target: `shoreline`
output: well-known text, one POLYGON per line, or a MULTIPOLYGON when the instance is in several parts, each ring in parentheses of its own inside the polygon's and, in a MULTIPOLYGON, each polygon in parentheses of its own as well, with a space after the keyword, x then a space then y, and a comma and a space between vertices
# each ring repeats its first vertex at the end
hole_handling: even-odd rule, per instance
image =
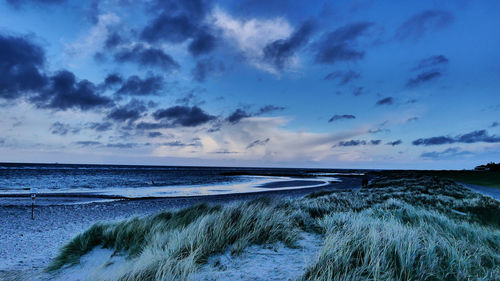
POLYGON ((301 197, 314 191, 325 190, 346 190, 358 188, 361 184, 361 178, 343 178, 343 182, 330 183, 325 186, 306 188, 298 188, 286 190, 272 190, 261 192, 169 198, 149 198, 118 200, 107 202, 95 202, 86 204, 60 205, 40 205, 35 207, 35 220, 31 220, 31 205, 18 205, 0 206, 0 226, 3 231, 0 241, 0 255, 2 259, 0 263, 0 272, 13 271, 21 271, 38 272, 48 265, 51 259, 55 257, 59 248, 79 233, 87 229, 97 221, 113 221, 120 220, 157 213, 161 211, 176 209, 202 203, 215 204, 230 204, 241 201, 249 200, 261 197, 270 197, 276 199, 301 197))
MULTIPOLYGON (((252 194, 259 195, 285 192, 297 190, 298 191, 325 187, 326 188, 333 184, 337 186, 341 183, 346 181, 350 183, 357 180, 360 181, 360 177, 348 176, 337 176, 337 177, 327 178, 319 177, 307 180, 290 177, 284 178, 275 178, 262 181, 254 181, 247 183, 241 183, 204 186, 200 187, 196 186, 186 187, 169 186, 167 187, 181 192, 192 189, 191 194, 187 191, 182 193, 187 195, 133 195, 127 195, 113 194, 112 191, 126 193, 127 189, 116 190, 81 192, 41 192, 37 194, 35 205, 39 206, 77 204, 87 204, 107 201, 130 200, 174 199, 199 198, 215 196, 249 195, 252 194), (240 185, 247 185, 245 190, 231 189, 222 189, 231 186, 237 186, 240 185), (209 190, 204 194, 196 193, 198 189, 209 190)), ((26 192, 24 193, 0 193, 0 206, 31 206, 30 193, 26 192)), ((155 189, 150 189, 136 188, 137 192, 145 192, 159 190, 166 187, 159 186, 155 189)))

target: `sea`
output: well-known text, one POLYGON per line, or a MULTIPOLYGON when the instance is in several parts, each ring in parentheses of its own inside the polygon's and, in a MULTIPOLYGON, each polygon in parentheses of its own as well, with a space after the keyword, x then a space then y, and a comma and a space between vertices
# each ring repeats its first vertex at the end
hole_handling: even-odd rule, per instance
POLYGON ((259 192, 274 190, 321 187, 336 182, 342 182, 341 176, 351 176, 362 175, 363 171, 339 169, 262 168, 214 167, 168 166, 110 165, 63 164, 0 163, 0 204, 11 202, 16 198, 28 197, 32 196, 36 199, 41 197, 66 198, 64 201, 79 203, 83 201, 88 202, 90 197, 96 200, 136 198, 165 197, 180 197, 259 192))

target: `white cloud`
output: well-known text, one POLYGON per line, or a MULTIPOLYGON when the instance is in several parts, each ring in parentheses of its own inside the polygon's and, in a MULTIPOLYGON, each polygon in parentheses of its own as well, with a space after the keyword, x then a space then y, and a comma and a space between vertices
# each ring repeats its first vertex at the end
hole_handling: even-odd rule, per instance
POLYGON ((116 15, 112 13, 106 13, 98 16, 98 22, 84 35, 79 38, 74 42, 67 45, 65 53, 68 57, 72 57, 76 56, 81 57, 85 57, 98 51, 101 49, 108 35, 109 31, 108 26, 120 23, 121 19, 116 15))
POLYGON ((212 13, 213 23, 216 27, 221 29, 224 37, 239 50, 252 65, 262 70, 273 73, 277 73, 273 66, 262 61, 263 55, 263 48, 268 44, 276 40, 288 38, 293 31, 291 25, 282 17, 278 17, 271 19, 239 19, 231 16, 219 8, 215 8, 212 13))
POLYGON ((160 146, 152 152, 155 156, 170 157, 195 157, 203 159, 235 159, 242 160, 287 161, 299 160, 320 161, 332 158, 348 158, 350 152, 338 148, 332 149, 332 146, 342 140, 365 134, 366 130, 362 129, 346 131, 335 133, 316 133, 292 131, 282 128, 289 120, 283 117, 253 117, 243 119, 237 124, 224 123, 217 132, 208 133, 204 130, 195 132, 188 130, 177 131, 181 143, 190 143, 194 134, 200 138, 201 146, 160 146), (258 140, 260 144, 250 147, 249 144, 258 140))

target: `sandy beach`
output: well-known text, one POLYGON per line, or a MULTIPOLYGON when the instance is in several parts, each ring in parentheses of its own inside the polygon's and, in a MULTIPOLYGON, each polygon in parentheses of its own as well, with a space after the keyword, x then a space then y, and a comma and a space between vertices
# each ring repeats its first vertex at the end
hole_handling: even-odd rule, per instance
MULTIPOLYGON (((156 199, 126 200, 119 200, 108 202, 97 202, 84 204, 56 205, 51 205, 43 202, 44 198, 38 198, 35 210, 35 220, 31 219, 30 198, 19 198, 15 200, 26 200, 25 206, 5 204, 0 207, 0 254, 0 272, 23 272, 28 275, 43 270, 57 254, 59 248, 79 233, 87 229, 97 221, 109 221, 126 219, 131 217, 148 215, 157 213, 161 211, 176 209, 202 203, 219 204, 228 204, 264 196, 276 198, 297 198, 318 190, 341 190, 359 188, 361 183, 359 178, 345 177, 342 182, 334 183, 316 188, 296 188, 292 190, 272 190, 274 185, 269 184, 267 188, 271 191, 240 194, 170 198, 156 199)), ((276 187, 282 187, 283 183, 276 182, 276 187)))

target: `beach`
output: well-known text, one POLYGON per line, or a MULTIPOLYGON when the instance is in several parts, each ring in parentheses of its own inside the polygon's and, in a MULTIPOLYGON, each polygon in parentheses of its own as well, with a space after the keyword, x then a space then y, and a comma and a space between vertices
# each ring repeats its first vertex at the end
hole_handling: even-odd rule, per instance
POLYGON ((57 254, 58 250, 72 238, 98 221, 117 221, 136 216, 144 216, 167 210, 173 210, 203 203, 216 204, 229 204, 242 201, 246 201, 264 196, 271 197, 277 200, 285 198, 298 198, 316 190, 339 190, 359 188, 361 184, 360 178, 352 177, 344 177, 341 182, 335 182, 316 188, 301 188, 297 179, 292 183, 294 189, 288 190, 273 190, 273 187, 283 187, 287 184, 278 181, 274 184, 267 184, 267 192, 260 192, 205 196, 199 196, 164 198, 145 198, 132 200, 126 199, 108 200, 88 203, 71 200, 71 204, 67 204, 68 198, 38 198, 34 213, 35 219, 31 220, 31 201, 29 197, 15 198, 13 202, 5 201, 0 207, 0 229, 2 229, 0 243, 0 272, 7 273, 20 273, 29 275, 41 272, 57 254))

